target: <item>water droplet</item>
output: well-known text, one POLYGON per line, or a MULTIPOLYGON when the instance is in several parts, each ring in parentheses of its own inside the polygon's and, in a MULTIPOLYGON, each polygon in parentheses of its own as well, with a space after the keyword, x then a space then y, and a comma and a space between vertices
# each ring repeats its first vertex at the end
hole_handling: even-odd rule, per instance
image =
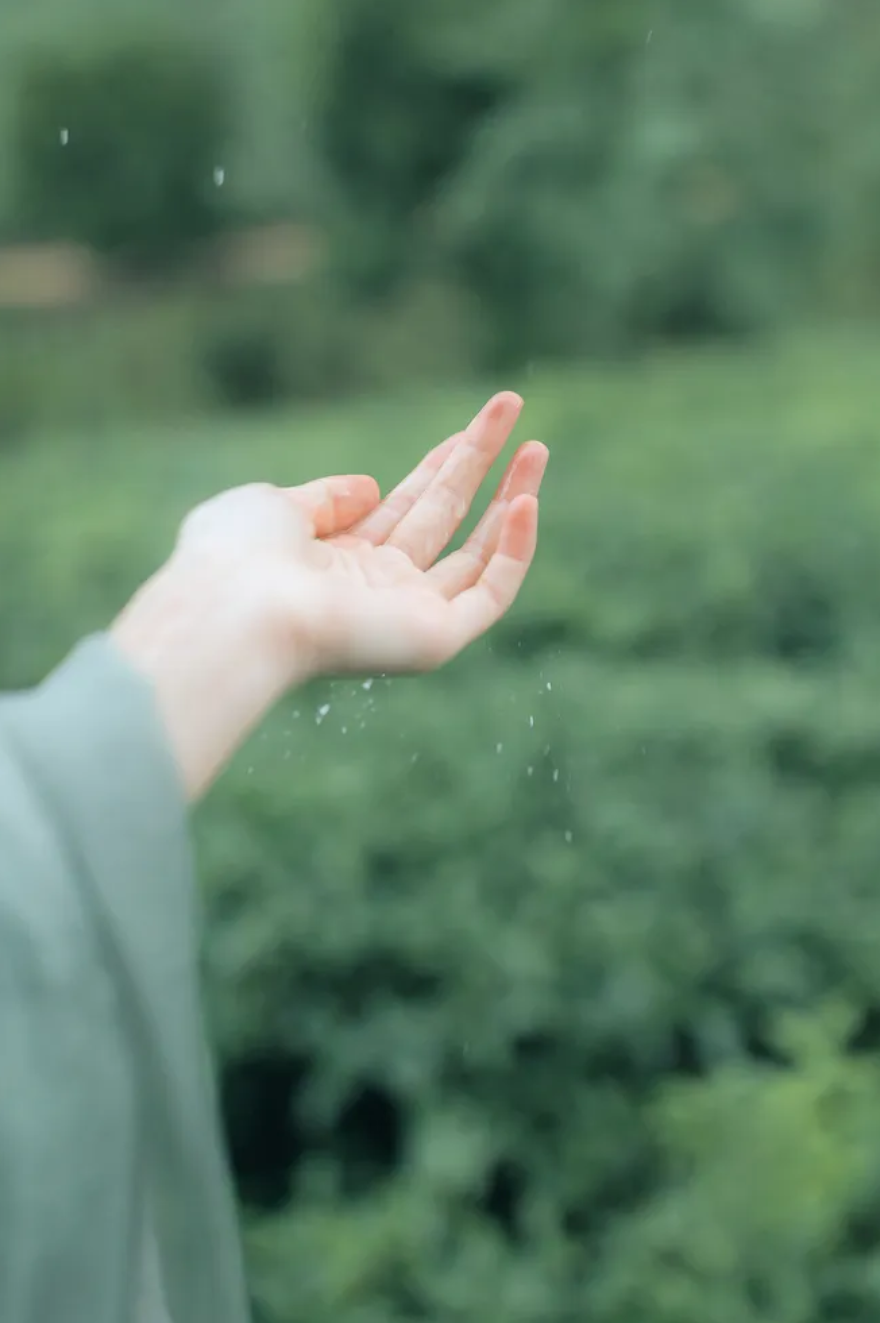
POLYGON ((527 771, 528 778, 533 776, 534 769, 533 766, 528 766, 527 771))
POLYGON ((66 127, 60 129, 59 138, 60 144, 65 147, 69 142, 69 131, 66 127))
POLYGON ((554 783, 558 782, 559 778, 559 768, 553 770, 553 778, 554 783))
POLYGON ((412 760, 411 760, 413 764, 417 762, 420 756, 418 752, 417 752, 412 756, 412 760))
POLYGON ((534 728, 534 716, 530 714, 529 721, 530 728, 534 728))
POLYGON ((565 840, 567 844, 571 844, 573 839, 573 833, 569 830, 565 832, 565 840))
POLYGON ((221 166, 215 166, 213 173, 213 180, 216 187, 222 187, 225 182, 225 168, 221 166))
POLYGON ((552 685, 550 681, 546 681, 546 688, 547 692, 552 690, 552 685))
POLYGON ((321 723, 331 710, 330 704, 328 703, 320 707, 317 712, 316 717, 317 724, 321 723))
POLYGON ((496 753, 499 754, 503 751, 503 743, 498 743, 496 746, 496 753))
POLYGON ((343 726, 341 730, 342 735, 346 735, 347 733, 347 727, 343 726))
POLYGON ((373 687, 374 680, 371 678, 363 682, 362 687, 365 691, 369 691, 373 687))

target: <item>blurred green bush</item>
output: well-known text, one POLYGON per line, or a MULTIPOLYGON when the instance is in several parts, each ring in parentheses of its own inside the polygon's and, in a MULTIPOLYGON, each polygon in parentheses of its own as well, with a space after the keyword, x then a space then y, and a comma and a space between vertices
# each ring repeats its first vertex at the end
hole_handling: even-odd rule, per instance
POLYGON ((473 378, 479 363, 482 327, 471 302, 456 289, 425 280, 369 307, 354 308, 334 281, 318 275, 297 284, 243 288, 207 282, 155 290, 147 298, 109 295, 93 305, 55 310, 0 310, 0 447, 24 444, 40 430, 103 426, 176 419, 185 427, 192 417, 275 407, 292 400, 308 402, 354 396, 359 393, 473 378))
POLYGON ((99 43, 87 51, 63 49, 34 56, 21 72, 12 147, 18 194, 17 211, 19 226, 33 237, 78 240, 138 271, 179 262, 193 243, 213 235, 223 224, 226 207, 214 175, 227 147, 230 115, 227 86, 205 47, 146 37, 99 43))
POLYGON ((876 212, 880 167, 872 136, 878 96, 874 70, 880 39, 877 6, 800 0, 766 6, 731 0, 627 0, 585 5, 577 0, 429 0, 416 9, 404 0, 337 0, 323 92, 317 97, 320 152, 336 188, 329 224, 338 236, 337 259, 355 286, 405 280, 423 266, 440 267, 478 296, 490 323, 492 361, 507 365, 538 357, 615 349, 654 340, 742 335, 815 311, 848 311, 865 305, 877 256, 876 212))
POLYGON ((870 0, 777 0, 774 4, 723 0, 545 0, 300 0, 226 0, 219 24, 207 0, 157 3, 147 27, 136 0, 73 0, 59 9, 8 0, 0 22, 0 191, 0 233, 61 233, 114 249, 163 252, 217 224, 220 201, 235 220, 293 219, 327 239, 329 281, 353 318, 371 318, 428 284, 469 305, 475 353, 484 371, 546 358, 629 352, 658 341, 739 338, 801 319, 877 312, 879 156, 876 146, 880 12, 870 0), (213 187, 212 170, 220 162, 224 188, 213 187), (158 47, 151 24, 172 35, 158 47))
MULTIPOLYGON (((777 344, 757 353, 653 357, 637 368, 529 376, 529 429, 552 445, 538 563, 516 614, 480 649, 432 680, 327 684, 293 696, 239 758, 199 816, 199 853, 206 883, 208 1003, 222 1062, 226 1119, 248 1225, 253 1287, 261 1323, 407 1323, 414 1318, 502 1323, 873 1323, 880 1309, 880 1088, 876 1052, 880 1035, 880 701, 880 462, 876 416, 877 339, 842 336, 777 344)), ((0 456, 0 559, 16 571, 0 576, 0 683, 32 681, 80 631, 101 625, 167 546, 178 517, 200 495, 256 475, 292 483, 320 471, 373 471, 387 483, 480 401, 474 390, 219 424, 51 436, 0 456)))

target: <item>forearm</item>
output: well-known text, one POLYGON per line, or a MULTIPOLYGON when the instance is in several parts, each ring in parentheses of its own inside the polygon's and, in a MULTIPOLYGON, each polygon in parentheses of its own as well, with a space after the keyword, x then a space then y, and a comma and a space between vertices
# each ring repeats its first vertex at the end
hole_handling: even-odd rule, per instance
POLYGON ((128 663, 151 684, 163 725, 190 802, 203 794, 244 739, 289 686, 307 678, 273 635, 270 617, 247 582, 195 557, 175 555, 137 594, 112 627, 111 636, 128 663))

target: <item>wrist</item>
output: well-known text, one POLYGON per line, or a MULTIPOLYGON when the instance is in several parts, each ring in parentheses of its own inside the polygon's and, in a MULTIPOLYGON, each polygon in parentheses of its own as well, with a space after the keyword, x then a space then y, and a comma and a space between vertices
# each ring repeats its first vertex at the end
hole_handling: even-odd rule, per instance
POLYGON ((268 594, 254 590, 255 584, 234 564, 180 551, 137 593, 110 630, 125 659, 152 685, 160 716, 190 801, 198 798, 207 789, 242 742, 286 690, 308 679, 308 668, 290 638, 286 638, 274 618, 268 594))

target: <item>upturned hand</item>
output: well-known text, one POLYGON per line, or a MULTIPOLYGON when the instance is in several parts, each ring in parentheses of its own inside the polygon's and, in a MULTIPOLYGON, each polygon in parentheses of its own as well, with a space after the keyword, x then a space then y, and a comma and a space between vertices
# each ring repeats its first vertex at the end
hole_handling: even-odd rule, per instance
POLYGON ((383 501, 373 478, 356 475, 331 477, 290 489, 257 484, 228 491, 197 508, 184 523, 172 559, 138 594, 114 626, 116 641, 135 666, 151 680, 190 795, 199 794, 262 715, 287 689, 319 674, 423 672, 444 664, 494 624, 513 604, 531 563, 537 542, 538 493, 549 453, 541 443, 529 442, 517 450, 483 519, 461 549, 440 559, 509 438, 523 406, 519 396, 507 393, 493 397, 467 428, 438 447, 383 501))

